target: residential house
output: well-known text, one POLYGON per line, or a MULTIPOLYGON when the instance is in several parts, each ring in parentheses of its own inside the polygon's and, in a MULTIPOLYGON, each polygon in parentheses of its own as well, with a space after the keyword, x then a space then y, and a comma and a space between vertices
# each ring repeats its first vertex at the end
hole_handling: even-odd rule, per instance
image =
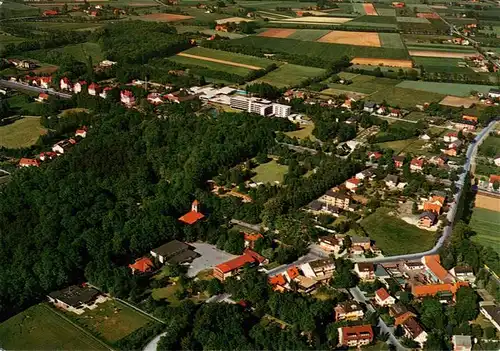
POLYGON ((264 257, 253 251, 247 248, 242 255, 235 258, 231 260, 218 265, 214 267, 213 274, 214 277, 222 281, 223 281, 229 277, 238 275, 240 270, 246 265, 257 265, 264 264, 268 261, 264 257))
POLYGON ((478 122, 478 117, 469 115, 462 115, 462 120, 471 121, 469 122, 474 122, 476 125, 478 122))
POLYGON ((304 293, 308 294, 315 290, 317 285, 318 285, 318 282, 314 279, 300 275, 295 278, 295 282, 297 283, 298 287, 298 292, 304 293))
POLYGON ((399 168, 403 167, 404 161, 405 161, 405 157, 403 156, 397 156, 393 157, 394 164, 396 168, 399 168))
POLYGON ((480 302, 480 311, 495 327, 499 332, 500 330, 500 306, 496 306, 494 302, 486 301, 482 301, 484 302, 480 302))
POLYGON ((60 79, 60 89, 63 90, 72 90, 72 84, 70 80, 66 77, 64 77, 60 79))
POLYGON ((101 89, 99 85, 95 83, 91 83, 88 87, 88 94, 93 96, 97 96, 99 94, 101 89))
POLYGON ((405 3, 403 2, 392 2, 392 7, 397 8, 403 8, 405 7, 405 3))
POLYGON ((456 157, 458 154, 457 148, 448 148, 450 149, 442 150, 441 150, 445 155, 453 157, 456 157))
POLYGON ((352 246, 358 246, 362 247, 365 251, 369 250, 371 246, 371 239, 368 237, 352 236, 351 239, 352 246))
POLYGON ((476 128, 476 122, 466 120, 462 120, 462 121, 454 123, 455 128, 458 130, 474 131, 476 128))
POLYGON ((488 93, 488 97, 493 99, 500 98, 500 89, 493 88, 491 89, 490 89, 488 93))
POLYGON ((200 204, 198 200, 194 200, 191 207, 191 211, 187 213, 179 218, 180 221, 186 224, 191 225, 201 220, 205 217, 203 213, 201 213, 199 208, 200 204))
POLYGON ((51 75, 46 77, 41 77, 40 80, 40 87, 44 89, 48 89, 50 86, 52 79, 51 75))
POLYGON ((323 195, 318 199, 321 202, 346 210, 350 210, 351 206, 351 196, 347 194, 337 191, 330 189, 323 195))
POLYGON ((387 187, 390 188, 396 188, 398 184, 398 176, 388 174, 384 179, 384 181, 387 187))
POLYGON ((355 256, 359 256, 364 254, 365 252, 364 248, 362 246, 356 245, 352 245, 350 249, 349 250, 350 254, 355 256))
POLYGON ((371 163, 372 162, 377 161, 384 155, 380 152, 376 151, 377 152, 369 152, 368 151, 367 156, 371 163))
POLYGON ((339 336, 339 346, 358 347, 370 344, 374 338, 374 333, 371 325, 358 325, 360 326, 342 327, 338 328, 339 336))
POLYGON ((369 102, 369 101, 364 103, 363 111, 373 113, 376 107, 376 104, 373 102, 369 102))
POLYGON ((387 107, 383 106, 380 106, 376 111, 377 114, 382 115, 386 115, 388 110, 387 111, 387 107))
POLYGON ((50 302, 54 304, 56 307, 61 308, 67 311, 75 313, 79 315, 84 313, 86 309, 91 310, 96 309, 98 303, 108 300, 97 290, 88 286, 83 286, 73 285, 61 290, 52 292, 47 296, 50 302))
POLYGON ((183 90, 178 91, 170 93, 164 96, 165 97, 171 102, 175 103, 179 103, 196 99, 198 98, 198 94, 190 95, 187 91, 183 90))
POLYGON ((135 274, 137 271, 140 275, 140 273, 144 273, 149 272, 153 270, 154 266, 154 265, 150 258, 144 257, 135 260, 134 264, 129 264, 129 268, 132 270, 132 274, 135 274))
POLYGON ((229 28, 227 24, 217 24, 215 27, 215 29, 216 31, 227 32, 229 31, 229 28))
POLYGON ((500 167, 500 155, 496 155, 494 159, 494 162, 497 167, 500 167))
POLYGON ((418 270, 424 269, 425 268, 424 264, 420 261, 406 261, 403 266, 405 270, 413 271, 418 270))
POLYGON ((34 99, 39 102, 44 102, 48 101, 49 97, 49 95, 45 93, 40 93, 38 97, 38 98, 34 99))
POLYGON ((403 115, 402 114, 401 110, 397 109, 391 109, 389 114, 391 117, 395 117, 399 118, 403 115))
POLYGON ((427 339, 428 334, 424 331, 423 327, 420 324, 415 317, 411 317, 406 320, 406 321, 402 323, 403 330, 405 331, 405 336, 417 342, 422 346, 424 346, 423 345, 427 339))
POLYGON ((453 351, 472 351, 472 340, 471 336, 463 335, 453 335, 452 337, 453 351))
POLYGON ((444 284, 416 285, 412 286, 412 293, 415 298, 422 298, 428 296, 435 296, 439 297, 442 301, 446 302, 449 300, 454 299, 457 291, 462 287, 469 286, 468 282, 457 282, 453 284, 448 283, 444 284))
POLYGON ((35 159, 27 158, 21 158, 18 165, 20 167, 39 167, 40 165, 40 164, 39 160, 35 159))
POLYGON ((375 178, 375 170, 372 168, 368 168, 370 169, 366 169, 360 172, 355 175, 355 178, 361 180, 367 179, 371 179, 375 178))
POLYGON ((323 236, 318 239, 319 245, 322 249, 328 252, 332 252, 337 254, 339 253, 342 246, 339 240, 333 235, 328 235, 330 236, 323 236))
POLYGON ((196 252, 192 251, 190 246, 187 244, 177 240, 173 240, 157 248, 151 250, 150 253, 152 257, 157 258, 160 263, 165 264, 178 264, 187 262, 191 261, 198 256, 196 252))
POLYGON ((76 141, 74 139, 70 138, 70 139, 63 140, 53 145, 52 150, 52 151, 57 153, 59 154, 63 154, 67 151, 74 145, 76 144, 76 141))
POLYGON ((161 95, 162 94, 156 93, 151 93, 147 95, 147 99, 151 104, 156 105, 162 104, 164 101, 161 95))
POLYGON ((490 175, 488 184, 488 188, 491 190, 494 190, 494 187, 495 183, 500 183, 500 175, 490 175))
POLYGON ((361 180, 354 177, 349 179, 345 182, 345 184, 346 188, 351 191, 353 192, 357 192, 356 191, 361 184, 361 180))
POLYGON ((451 149, 457 149, 457 150, 463 145, 463 141, 459 140, 455 140, 457 141, 454 141, 448 144, 448 148, 451 149))
POLYGON ((443 138, 444 141, 448 143, 453 142, 459 140, 458 137, 458 133, 456 132, 448 132, 443 138))
POLYGON ((354 270, 360 278, 362 280, 368 281, 376 279, 375 278, 375 272, 373 263, 356 263, 354 267, 354 270))
POLYGON ((300 275, 300 273, 297 267, 296 266, 292 266, 288 268, 287 269, 283 274, 289 283, 290 282, 295 281, 300 275))
POLYGON ((39 159, 42 161, 51 160, 57 157, 57 153, 50 151, 46 152, 41 152, 39 156, 39 159))
POLYGON ((60 13, 56 10, 45 10, 44 12, 43 10, 42 16, 46 17, 58 15, 60 13))
POLYGON ((433 212, 429 211, 425 211, 419 215, 419 219, 418 226, 426 228, 430 228, 431 227, 435 224, 437 219, 437 215, 433 212))
POLYGON ((125 90, 120 92, 120 101, 127 106, 133 106, 135 103, 135 98, 132 92, 128 90, 125 90))
POLYGON ((425 160, 425 159, 420 157, 418 158, 413 158, 410 163, 410 170, 413 171, 417 171, 421 172, 422 171, 424 166, 425 160))
POLYGON ((362 307, 359 303, 354 300, 349 300, 340 303, 334 308, 335 314, 335 321, 344 321, 342 320, 356 321, 362 319, 364 316, 364 312, 362 307))
POLYGON ((254 249, 255 243, 257 240, 262 239, 264 238, 262 234, 258 233, 245 233, 247 232, 243 233, 244 237, 244 246, 250 248, 250 249, 254 249))
POLYGON ((376 303, 380 306, 390 306, 396 303, 396 299, 389 294, 385 288, 379 288, 375 293, 375 299, 376 303))
POLYGON ((431 281, 437 283, 454 283, 455 281, 454 277, 441 265, 440 261, 440 257, 437 253, 436 255, 430 255, 424 256, 421 260, 424 265, 426 269, 425 276, 431 281))
POLYGON ((424 211, 428 211, 433 212, 439 215, 441 212, 445 202, 445 198, 441 196, 432 196, 429 201, 424 202, 424 203, 423 207, 424 211))
POLYGON ((335 217, 338 217, 343 210, 338 207, 323 202, 316 200, 311 201, 307 206, 307 211, 317 215, 322 214, 327 214, 331 215, 335 217))
POLYGON ((456 266, 450 270, 450 273, 459 281, 468 282, 469 284, 474 285, 476 278, 473 271, 472 267, 468 266, 456 266))
POLYGON ((419 136, 419 137, 421 140, 428 141, 431 139, 431 135, 430 137, 429 135, 425 133, 419 136))
POLYGON ((73 88, 73 92, 76 94, 81 92, 83 89, 83 87, 87 85, 87 82, 85 81, 78 81, 78 82, 74 84, 73 88))
POLYGON ((99 95, 101 98, 106 99, 108 95, 109 91, 113 90, 112 89, 111 87, 105 87, 99 95))
POLYGON ((318 280, 322 280, 331 278, 335 269, 335 264, 333 260, 328 258, 329 259, 321 259, 309 262, 302 265, 300 267, 304 275, 304 276, 318 280))
POLYGON ((283 274, 278 274, 278 275, 270 277, 268 279, 269 284, 272 286, 274 291, 284 292, 287 288, 286 289, 287 282, 283 274))
POLYGON ((88 128, 85 126, 83 126, 83 127, 76 130, 75 133, 75 137, 78 137, 85 138, 87 134, 88 128))

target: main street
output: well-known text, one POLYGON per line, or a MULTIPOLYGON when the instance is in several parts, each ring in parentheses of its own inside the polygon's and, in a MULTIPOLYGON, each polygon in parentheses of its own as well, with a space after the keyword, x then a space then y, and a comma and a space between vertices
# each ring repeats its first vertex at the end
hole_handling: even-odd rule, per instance
POLYGON ((73 96, 70 94, 64 93, 53 90, 45 89, 24 84, 17 82, 13 82, 6 80, 0 79, 0 86, 13 89, 16 90, 21 90, 34 92, 41 93, 46 93, 50 95, 58 96, 58 97, 66 99, 69 99, 73 96))

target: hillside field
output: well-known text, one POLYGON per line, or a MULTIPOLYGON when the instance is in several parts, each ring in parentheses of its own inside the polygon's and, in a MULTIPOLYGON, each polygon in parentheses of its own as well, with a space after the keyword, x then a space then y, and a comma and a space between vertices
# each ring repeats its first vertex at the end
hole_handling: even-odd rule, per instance
POLYGON ((470 92, 474 90, 479 92, 486 93, 491 89, 496 87, 485 85, 468 84, 450 83, 430 82, 420 81, 403 81, 397 85, 397 87, 424 91, 447 95, 461 96, 463 97, 470 96, 470 92))
POLYGON ((500 212, 497 212, 481 208, 473 208, 473 214, 470 223, 470 225, 474 231, 476 231, 477 235, 473 236, 472 240, 481 244, 487 246, 491 247, 500 254, 500 212))
POLYGON ((8 125, 0 126, 0 147, 15 148, 28 147, 34 144, 38 140, 39 136, 46 133, 46 129, 41 126, 39 117, 26 117, 8 125))
POLYGON ((310 67, 291 64, 286 64, 281 66, 277 69, 270 72, 264 76, 253 82, 263 82, 279 87, 283 87, 294 86, 299 84, 303 81, 309 78, 313 78, 319 76, 325 72, 325 70, 320 68, 310 67))

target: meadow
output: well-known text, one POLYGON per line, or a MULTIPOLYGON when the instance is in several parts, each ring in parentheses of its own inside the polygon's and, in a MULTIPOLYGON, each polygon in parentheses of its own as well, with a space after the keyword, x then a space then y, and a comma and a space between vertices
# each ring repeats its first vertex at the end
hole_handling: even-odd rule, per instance
POLYGON ((446 95, 452 95, 465 97, 470 96, 470 92, 474 90, 483 93, 488 93, 489 89, 495 88, 494 86, 482 85, 471 84, 449 83, 432 82, 418 81, 404 81, 400 83, 395 87, 402 88, 411 89, 446 95))
POLYGON ((10 124, 2 126, 0 126, 0 146, 11 148, 17 148, 28 147, 36 143, 40 135, 45 134, 47 130, 41 126, 39 117, 26 117, 10 124))
POLYGON ((207 61, 194 58, 176 55, 176 56, 169 57, 169 60, 182 64, 202 67, 210 69, 216 71, 223 71, 231 74, 235 74, 243 77, 249 74, 252 70, 248 68, 242 67, 231 66, 223 63, 207 61))
POLYGON ((480 146, 478 152, 479 155, 484 156, 491 157, 495 157, 500 154, 500 137, 492 135, 487 137, 480 146))
POLYGON ((423 251, 429 249, 434 245, 435 239, 434 233, 420 229, 396 217, 389 214, 390 210, 386 208, 378 208, 375 212, 362 220, 361 225, 371 239, 375 241, 376 246, 382 250, 385 255, 394 255, 414 253, 423 251))
POLYGON ((78 327, 69 322, 57 312, 50 307, 44 304, 40 304, 31 307, 0 324, 0 334, 1 346, 6 349, 13 350, 109 350, 109 348, 78 327))
POLYGON ((324 69, 312 67, 303 66, 291 64, 285 64, 274 70, 253 82, 263 82, 279 87, 284 87, 295 86, 299 84, 309 78, 313 78, 322 75, 325 71, 324 69))
POLYGON ((419 90, 403 88, 402 89, 399 84, 396 86, 390 86, 385 90, 381 90, 374 94, 370 95, 369 99, 378 102, 386 101, 390 106, 397 106, 405 108, 411 108, 418 104, 421 104, 441 101, 445 96, 445 95, 437 93, 419 90))
POLYGON ((224 61, 246 65, 260 67, 258 68, 264 69, 277 62, 268 59, 236 53, 223 51, 200 47, 194 47, 182 52, 186 54, 209 58, 224 61))
POLYGON ((103 24, 95 23, 87 23, 82 22, 78 23, 72 22, 24 22, 25 24, 31 26, 29 27, 36 28, 42 30, 46 29, 51 30, 94 30, 103 26, 103 24))
POLYGON ((257 173, 251 180, 257 183, 261 182, 264 183, 269 183, 273 184, 275 182, 283 183, 284 179, 284 175, 288 172, 288 166, 278 164, 275 160, 273 160, 267 163, 258 165, 255 169, 254 167, 253 171, 257 173))
POLYGON ((500 212, 497 212, 481 208, 473 208, 473 213, 470 221, 470 225, 477 235, 473 236, 472 240, 486 246, 492 247, 496 251, 500 254, 500 212))
POLYGON ((379 36, 381 41, 382 47, 393 48, 401 49, 405 49, 404 43, 403 42, 399 33, 379 33, 379 36))
POLYGON ((472 69, 468 67, 464 67, 465 63, 464 59, 454 58, 426 57, 418 57, 416 56, 412 58, 415 63, 416 67, 423 66, 426 72, 437 72, 460 73, 475 73, 472 69))

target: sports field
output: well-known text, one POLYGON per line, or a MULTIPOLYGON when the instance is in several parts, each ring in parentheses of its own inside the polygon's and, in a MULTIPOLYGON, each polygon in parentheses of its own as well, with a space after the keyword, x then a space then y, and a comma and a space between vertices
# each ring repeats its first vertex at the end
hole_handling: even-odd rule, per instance
POLYGON ((496 250, 500 255, 500 212, 497 212, 477 207, 473 209, 472 219, 471 217, 470 225, 477 235, 473 236, 472 240, 477 242, 485 246, 489 246, 496 250))
POLYGON ((66 320, 50 307, 44 304, 40 304, 31 307, 0 324, 0 347, 7 350, 109 350, 106 346, 76 326, 66 320))
POLYGON ((386 208, 378 208, 376 212, 363 219, 360 224, 367 233, 370 238, 375 241, 376 246, 382 250, 385 255, 394 255, 414 253, 423 251, 429 249, 434 245, 435 239, 434 233, 420 229, 413 225, 409 224, 397 217, 389 214, 390 210, 386 208))
POLYGON ((402 88, 419 90, 441 94, 448 95, 461 96, 465 97, 470 96, 470 92, 474 90, 475 91, 487 94, 490 89, 494 89, 494 86, 480 85, 470 84, 448 83, 431 82, 419 81, 404 81, 397 85, 397 87, 402 88))
POLYGON ((286 87, 295 86, 299 84, 303 81, 309 78, 313 78, 322 75, 325 71, 324 69, 312 67, 303 66, 291 64, 285 64, 263 76, 255 81, 253 82, 263 82, 279 87, 286 87))
POLYGON ((0 146, 11 148, 17 148, 28 147, 36 143, 40 135, 46 134, 46 129, 41 126, 39 117, 26 117, 10 124, 2 126, 0 126, 0 146))
POLYGON ((252 170, 257 174, 251 179, 257 183, 261 182, 264 183, 272 183, 276 182, 283 183, 284 179, 284 175, 288 172, 288 167, 283 165, 278 164, 275 160, 269 162, 264 164, 261 164, 252 170))

